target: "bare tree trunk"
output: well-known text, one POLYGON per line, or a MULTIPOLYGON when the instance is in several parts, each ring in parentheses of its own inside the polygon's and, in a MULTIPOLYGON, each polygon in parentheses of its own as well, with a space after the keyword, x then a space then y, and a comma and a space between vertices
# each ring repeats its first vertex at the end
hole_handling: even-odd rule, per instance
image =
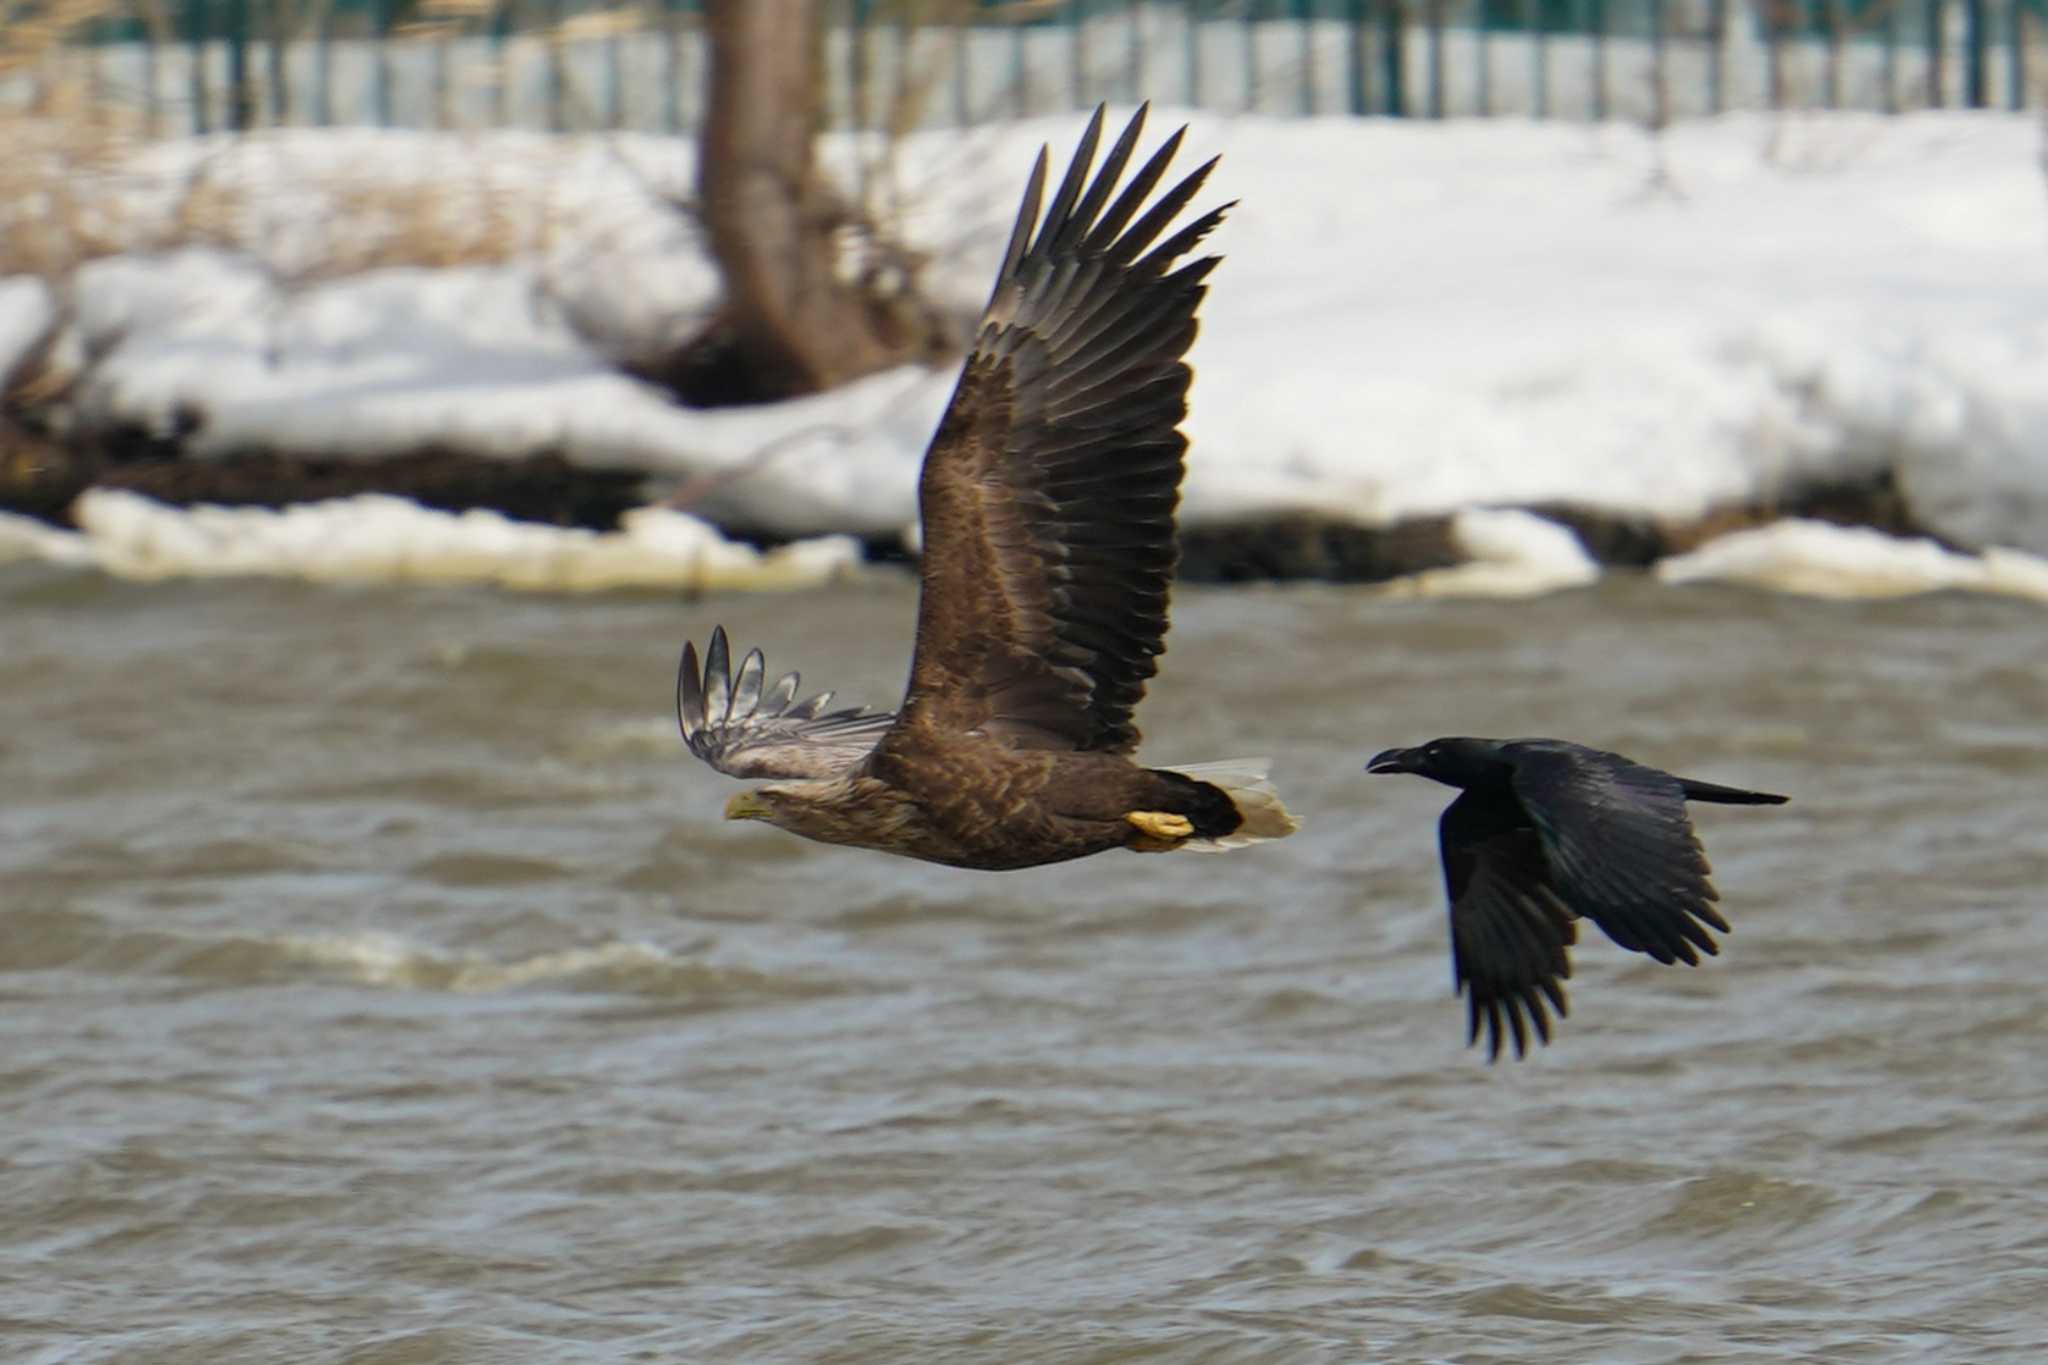
POLYGON ((839 277, 836 234, 845 210, 815 168, 813 149, 824 89, 821 0, 710 0, 705 9, 710 51, 709 104, 700 142, 699 192, 703 222, 724 279, 725 297, 718 321, 693 346, 693 370, 729 401, 767 401, 826 388, 903 360, 917 350, 913 339, 890 337, 884 308, 839 277))

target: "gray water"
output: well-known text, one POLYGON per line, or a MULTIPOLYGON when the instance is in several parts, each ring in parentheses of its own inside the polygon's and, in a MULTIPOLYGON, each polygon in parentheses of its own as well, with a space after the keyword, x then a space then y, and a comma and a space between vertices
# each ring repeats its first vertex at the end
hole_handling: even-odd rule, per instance
POLYGON ((232 582, 143 586, 23 566, 0 574, 0 1081, 0 1360, 41 1362, 978 1361, 2034 1361, 2048 1332, 2047 996, 2048 699, 2039 608, 1962 596, 1846 605, 1628 580, 1527 603, 1393 601, 1333 588, 1186 590, 1144 725, 1160 763, 1268 753, 1304 833, 1224 858, 1108 856, 1049 870, 978 875, 823 847, 718 817, 732 785, 684 755, 667 710, 677 645, 717 621, 851 699, 893 703, 912 627, 909 579, 889 576, 806 595, 692 601, 232 582), (1790 807, 1697 811, 1735 933, 1702 968, 1663 968, 1582 934, 1569 1019, 1540 1056, 1488 1067, 1451 995, 1433 835, 1443 789, 1357 771, 1376 748, 1458 733, 1569 735, 1700 777, 1790 792, 1790 807))

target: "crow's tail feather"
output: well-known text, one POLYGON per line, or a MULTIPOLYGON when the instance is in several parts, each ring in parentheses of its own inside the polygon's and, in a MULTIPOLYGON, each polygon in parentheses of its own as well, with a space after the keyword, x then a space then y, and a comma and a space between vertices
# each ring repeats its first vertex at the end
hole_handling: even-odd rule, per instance
POLYGON ((1774 805, 1786 803, 1790 799, 1782 795, 1754 791, 1694 780, 1681 778, 1680 783, 1686 799, 1714 803, 1748 805, 1774 805))

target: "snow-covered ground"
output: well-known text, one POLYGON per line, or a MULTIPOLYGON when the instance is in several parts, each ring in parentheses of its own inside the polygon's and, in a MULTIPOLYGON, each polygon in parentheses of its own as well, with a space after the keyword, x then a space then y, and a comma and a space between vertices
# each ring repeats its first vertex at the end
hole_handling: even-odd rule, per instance
MULTIPOLYGON (((1419 514, 1554 501, 1671 519, 1891 470, 1920 521, 1960 544, 2048 553, 2048 210, 2037 122, 2003 114, 1728 116, 1665 131, 1496 121, 1432 124, 1194 115, 1184 161, 1223 154, 1209 195, 1241 201, 1213 244, 1228 257, 1214 278, 1196 348, 1186 520, 1213 524, 1302 509, 1380 524, 1419 514)), ((690 183, 690 147, 658 138, 376 133, 354 130, 155 146, 110 190, 138 218, 156 212, 197 167, 238 192, 248 252, 110 257, 76 273, 61 356, 86 365, 83 416, 166 426, 198 413, 197 448, 372 457, 436 443, 510 457, 553 448, 582 463, 646 468, 654 495, 687 484, 693 512, 792 534, 897 532, 913 521, 916 466, 953 376, 907 369, 774 409, 692 413, 619 373, 599 349, 689 330, 713 302, 716 281, 690 229, 660 202, 690 183), (444 195, 521 199, 545 226, 531 252, 504 266, 377 272, 311 282, 336 185, 435 179, 444 195)), ((1037 144, 1070 145, 1082 120, 1064 116, 907 138, 884 163, 869 144, 835 137, 826 155, 851 180, 858 164, 912 241, 932 252, 929 286, 962 309, 979 304, 1037 144)), ((51 300, 36 286, 0 280, 0 347, 32 331, 51 300)), ((1493 526, 1497 547, 1526 543, 1564 579, 1580 574, 1533 538, 1493 526)), ((1926 586, 1975 586, 1947 565, 1926 586)), ((1182 118, 1155 113, 1154 138, 1182 118)))
POLYGON ((771 589, 809 587, 855 570, 862 560, 859 541, 845 536, 818 536, 765 552, 727 539, 705 521, 661 507, 629 511, 618 531, 605 533, 519 522, 480 508, 456 514, 421 507, 405 499, 371 494, 280 509, 201 506, 178 509, 123 490, 94 489, 82 495, 74 512, 80 531, 67 533, 23 517, 0 514, 0 561, 35 559, 97 568, 124 578, 263 576, 332 581, 476 582, 520 589, 568 592, 630 588, 771 589))

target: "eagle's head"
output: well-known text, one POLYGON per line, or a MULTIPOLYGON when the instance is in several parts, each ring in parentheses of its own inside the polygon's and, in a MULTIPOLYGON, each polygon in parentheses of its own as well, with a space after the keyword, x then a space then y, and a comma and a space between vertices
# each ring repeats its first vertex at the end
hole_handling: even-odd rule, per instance
POLYGON ((843 779, 778 781, 755 787, 731 797, 723 811, 727 820, 760 820, 797 835, 824 842, 862 847, 890 848, 887 825, 897 813, 894 803, 865 800, 843 779))
POLYGON ((807 804, 805 797, 793 789, 796 784, 772 784, 739 792, 728 800, 724 809, 724 817, 728 820, 759 820, 784 828, 796 829, 801 818, 800 808, 807 804))

